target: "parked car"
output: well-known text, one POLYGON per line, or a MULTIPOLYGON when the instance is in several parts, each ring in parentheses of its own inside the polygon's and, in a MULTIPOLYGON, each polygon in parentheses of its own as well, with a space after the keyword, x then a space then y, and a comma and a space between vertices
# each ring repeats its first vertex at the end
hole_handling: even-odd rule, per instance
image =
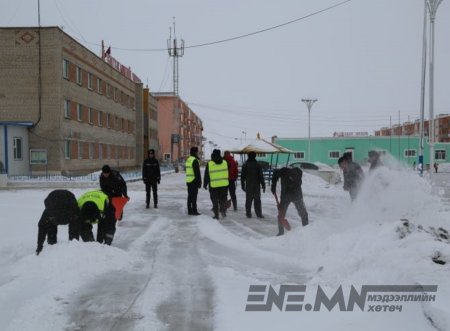
POLYGON ((322 163, 318 162, 313 163, 311 162, 294 162, 289 165, 292 167, 298 167, 303 171, 320 177, 330 184, 336 184, 341 182, 341 177, 340 172, 332 167, 322 163))

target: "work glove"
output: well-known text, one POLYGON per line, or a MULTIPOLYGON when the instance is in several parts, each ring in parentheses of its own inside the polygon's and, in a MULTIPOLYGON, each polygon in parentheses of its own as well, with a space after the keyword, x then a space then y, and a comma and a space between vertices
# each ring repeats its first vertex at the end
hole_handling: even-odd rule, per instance
POLYGON ((160 178, 158 178, 157 181, 158 184, 160 184, 160 178))
POLYGON ((204 189, 207 190, 207 186, 204 186, 204 189))
POLYGON ((43 246, 38 246, 36 250, 36 255, 39 255, 43 248, 43 246))
POLYGON ((125 197, 129 202, 130 198, 128 195, 125 195, 125 197))
POLYGON ((265 187, 262 188, 263 192, 264 194, 265 192, 265 187))
POLYGON ((275 196, 276 191, 276 188, 271 188, 272 195, 273 193, 275 196))

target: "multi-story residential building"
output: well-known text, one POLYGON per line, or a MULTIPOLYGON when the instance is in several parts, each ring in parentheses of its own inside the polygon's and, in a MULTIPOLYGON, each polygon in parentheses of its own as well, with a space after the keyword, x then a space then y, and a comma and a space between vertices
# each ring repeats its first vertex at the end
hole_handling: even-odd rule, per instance
MULTIPOLYGON (((398 124, 393 126, 390 128, 384 127, 379 130, 375 131, 375 136, 399 136, 416 135, 420 135, 420 120, 416 120, 415 122, 406 122, 401 125, 398 124)), ((450 142, 450 115, 446 114, 440 114, 434 119, 435 135, 435 141, 444 143, 446 142, 450 142)), ((425 137, 428 137, 429 133, 429 120, 424 120, 423 127, 425 137)))
POLYGON ((158 107, 156 98, 151 94, 148 88, 144 88, 143 106, 144 110, 144 121, 145 125, 144 134, 144 155, 148 155, 145 153, 150 149, 154 149, 156 153, 156 158, 162 158, 162 154, 160 152, 160 148, 158 138, 158 107))
MULTIPOLYGON (((130 69, 97 56, 57 27, 31 28, 0 28, 0 42, 2 46, 2 53, 0 59, 0 125, 3 141, 0 159, 9 174, 80 174, 98 170, 104 164, 122 168, 133 168, 140 164, 137 147, 143 140, 136 136, 136 122, 142 111, 142 100, 136 100, 136 92, 139 88, 138 79, 132 74, 130 69)), ((138 134, 143 135, 143 129, 138 134)))
POLYGON ((159 130, 158 134, 160 146, 160 150, 164 161, 171 162, 177 162, 185 160, 189 155, 191 146, 196 146, 202 151, 202 139, 203 125, 201 120, 189 107, 182 99, 172 93, 153 93, 158 103, 158 124, 159 130))

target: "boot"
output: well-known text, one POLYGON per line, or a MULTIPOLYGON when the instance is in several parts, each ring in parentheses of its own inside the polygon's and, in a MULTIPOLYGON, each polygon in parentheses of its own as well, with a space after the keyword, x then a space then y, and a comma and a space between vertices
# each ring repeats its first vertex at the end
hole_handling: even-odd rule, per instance
POLYGON ((234 199, 232 199, 233 210, 236 211, 237 211, 237 201, 234 197, 234 199))

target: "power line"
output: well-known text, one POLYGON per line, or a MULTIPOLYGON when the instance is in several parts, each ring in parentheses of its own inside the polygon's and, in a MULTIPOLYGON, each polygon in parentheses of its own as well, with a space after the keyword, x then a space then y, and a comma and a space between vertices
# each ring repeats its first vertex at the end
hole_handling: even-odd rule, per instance
MULTIPOLYGON (((186 48, 196 48, 214 45, 252 36, 283 27, 311 17, 320 14, 338 7, 343 5, 353 0, 345 0, 336 4, 325 8, 295 19, 273 26, 256 31, 228 38, 210 42, 207 42, 183 47, 186 48)), ((127 48, 111 46, 112 49, 124 51, 139 52, 154 52, 167 51, 166 48, 127 48)), ((85 42, 94 45, 101 46, 95 43, 85 42)))

